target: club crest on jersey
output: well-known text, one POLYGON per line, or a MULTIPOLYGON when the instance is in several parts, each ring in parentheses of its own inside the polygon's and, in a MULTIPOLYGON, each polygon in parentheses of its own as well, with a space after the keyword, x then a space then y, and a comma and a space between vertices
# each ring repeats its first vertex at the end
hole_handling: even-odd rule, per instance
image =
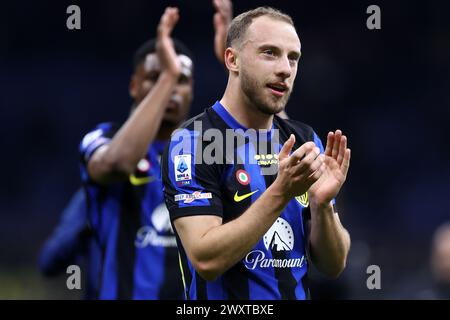
POLYGON ((236 178, 239 183, 243 185, 247 185, 249 184, 251 180, 250 181, 250 176, 247 171, 241 169, 236 171, 236 178))
POLYGON ((177 155, 174 159, 174 164, 175 178, 178 185, 188 185, 190 184, 192 179, 191 170, 191 155, 177 155))
POLYGON ((307 206, 308 208, 309 202, 308 194, 305 192, 303 195, 297 196, 295 198, 302 206, 306 208, 307 206))

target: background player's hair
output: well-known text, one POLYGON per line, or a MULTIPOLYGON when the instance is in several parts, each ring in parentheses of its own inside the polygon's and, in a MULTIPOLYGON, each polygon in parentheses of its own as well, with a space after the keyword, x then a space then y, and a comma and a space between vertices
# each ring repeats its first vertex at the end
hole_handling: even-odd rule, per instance
POLYGON ((258 8, 251 10, 245 12, 235 17, 232 21, 229 28, 226 43, 227 47, 241 43, 244 35, 248 28, 255 18, 262 16, 268 16, 274 19, 286 22, 290 24, 295 27, 294 23, 291 17, 284 13, 279 10, 269 7, 258 7, 258 8))
MULTIPOLYGON (((154 38, 147 41, 140 46, 136 51, 133 57, 133 70, 135 71, 140 64, 144 62, 146 57, 148 54, 156 52, 156 39, 154 38)), ((193 61, 193 55, 192 53, 183 42, 175 38, 172 38, 175 50, 177 54, 182 54, 188 56, 193 61)))

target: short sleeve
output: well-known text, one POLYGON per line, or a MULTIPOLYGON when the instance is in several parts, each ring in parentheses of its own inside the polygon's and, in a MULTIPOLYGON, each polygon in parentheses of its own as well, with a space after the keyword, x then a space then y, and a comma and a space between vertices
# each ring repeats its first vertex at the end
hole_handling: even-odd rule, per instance
POLYGON ((223 213, 221 190, 221 166, 218 164, 207 164, 203 163, 201 155, 204 147, 199 132, 191 131, 187 129, 179 129, 173 134, 170 142, 166 148, 162 160, 162 174, 164 187, 164 195, 166 204, 172 221, 180 217, 196 215, 216 215, 222 217, 223 213))
POLYGON ((113 137, 117 130, 115 126, 111 123, 102 123, 93 130, 86 134, 83 138, 80 144, 79 149, 82 179, 84 181, 88 181, 87 165, 92 156, 98 148, 109 143, 113 137))

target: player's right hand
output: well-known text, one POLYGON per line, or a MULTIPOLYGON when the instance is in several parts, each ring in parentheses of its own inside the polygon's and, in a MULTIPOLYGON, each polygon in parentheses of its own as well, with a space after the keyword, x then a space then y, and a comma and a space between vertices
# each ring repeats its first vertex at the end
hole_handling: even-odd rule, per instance
POLYGON ((179 19, 179 15, 178 8, 172 7, 167 7, 164 13, 161 18, 157 28, 157 36, 156 51, 161 64, 162 71, 168 72, 177 78, 181 73, 181 64, 178 58, 174 48, 173 42, 170 36, 173 30, 179 19))
POLYGON ((289 200, 296 196, 301 195, 308 191, 311 185, 319 179, 325 169, 325 165, 323 163, 323 155, 320 154, 320 149, 312 142, 306 142, 290 155, 289 155, 295 143, 295 136, 291 135, 289 139, 286 141, 281 150, 278 157, 279 164, 278 175, 274 183, 282 192, 285 198, 289 200))

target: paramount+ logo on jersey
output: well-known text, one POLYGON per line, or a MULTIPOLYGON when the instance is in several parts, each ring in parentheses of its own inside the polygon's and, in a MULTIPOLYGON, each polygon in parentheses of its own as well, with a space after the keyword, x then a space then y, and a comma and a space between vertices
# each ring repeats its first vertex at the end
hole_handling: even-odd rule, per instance
MULTIPOLYGON (((266 233, 263 238, 263 242, 266 249, 273 252, 288 251, 292 251, 294 248, 294 236, 292 227, 284 218, 279 217, 269 230, 266 233)), ((307 263, 305 256, 303 255, 299 258, 288 258, 282 259, 266 258, 266 252, 261 250, 253 250, 248 253, 243 261, 247 269, 254 270, 257 268, 303 268, 307 263)))

